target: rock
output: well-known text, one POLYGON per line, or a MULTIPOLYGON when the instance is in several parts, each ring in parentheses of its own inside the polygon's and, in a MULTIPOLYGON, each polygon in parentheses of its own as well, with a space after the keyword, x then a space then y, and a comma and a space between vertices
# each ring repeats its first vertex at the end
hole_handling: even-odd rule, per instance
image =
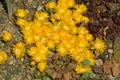
POLYGON ((114 54, 114 58, 116 62, 120 63, 120 37, 116 37, 116 39, 115 39, 113 48, 114 54))
POLYGON ((102 59, 97 59, 96 61, 95 59, 95 63, 98 67, 99 66, 103 65, 103 63, 102 59))
POLYGON ((111 41, 108 46, 110 49, 111 47, 112 49, 113 45, 112 41, 111 41))
POLYGON ((108 49, 108 53, 113 54, 113 49, 108 49))
POLYGON ((113 75, 108 75, 109 79, 111 80, 115 80, 115 77, 111 76, 113 75))
POLYGON ((96 73, 94 74, 102 74, 103 72, 102 67, 100 65, 99 67, 97 66, 92 67, 95 68, 92 70, 96 73))

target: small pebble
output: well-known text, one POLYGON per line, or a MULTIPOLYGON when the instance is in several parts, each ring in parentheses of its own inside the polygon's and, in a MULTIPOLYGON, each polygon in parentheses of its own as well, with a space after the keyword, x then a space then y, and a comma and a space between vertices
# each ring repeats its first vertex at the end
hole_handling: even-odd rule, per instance
POLYGON ((39 11, 43 9, 43 6, 39 5, 37 9, 37 11, 39 11))
POLYGON ((108 46, 110 48, 114 47, 113 46, 113 43, 111 41, 108 46))
POLYGON ((110 56, 107 55, 104 57, 108 58, 110 56))
POLYGON ((113 54, 113 49, 108 49, 108 53, 113 54))
POLYGON ((102 59, 97 59, 96 61, 95 59, 95 63, 98 67, 99 66, 103 65, 103 63, 102 59))
POLYGON ((109 75, 108 76, 110 80, 115 80, 115 76, 114 78, 111 74, 109 75))
POLYGON ((32 4, 33 0, 28 0, 28 4, 32 4))

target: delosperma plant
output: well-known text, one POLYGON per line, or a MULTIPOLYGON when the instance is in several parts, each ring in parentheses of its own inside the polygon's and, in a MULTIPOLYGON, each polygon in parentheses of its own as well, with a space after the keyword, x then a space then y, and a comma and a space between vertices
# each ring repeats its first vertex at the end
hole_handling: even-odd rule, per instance
MULTIPOLYGON (((88 17, 84 16, 87 10, 87 6, 83 4, 76 4, 74 0, 59 0, 56 2, 51 1, 45 4, 45 10, 43 11, 36 11, 33 16, 33 18, 31 21, 27 20, 29 13, 30 12, 24 9, 18 9, 15 14, 17 27, 18 25, 23 36, 24 42, 19 42, 13 47, 12 51, 16 58, 20 58, 26 55, 24 54, 26 53, 30 56, 31 60, 31 65, 36 65, 39 71, 43 72, 44 71, 45 71, 47 64, 47 59, 50 54, 48 53, 51 51, 55 50, 56 53, 54 54, 57 54, 63 57, 69 55, 71 59, 75 61, 76 62, 76 66, 74 70, 78 74, 86 73, 91 73, 92 71, 91 66, 94 66, 95 57, 94 53, 103 53, 105 50, 105 44, 102 39, 93 37, 93 36, 89 31, 88 29, 83 26, 86 25, 90 22, 88 21, 90 21, 88 17), (29 44, 31 47, 29 49, 25 49, 25 45, 29 46, 29 44), (83 24, 79 26, 75 26, 78 24, 83 24), (31 46, 33 43, 35 45, 31 46)), ((2 63, 3 61, 2 59, 0 62, 2 63)))

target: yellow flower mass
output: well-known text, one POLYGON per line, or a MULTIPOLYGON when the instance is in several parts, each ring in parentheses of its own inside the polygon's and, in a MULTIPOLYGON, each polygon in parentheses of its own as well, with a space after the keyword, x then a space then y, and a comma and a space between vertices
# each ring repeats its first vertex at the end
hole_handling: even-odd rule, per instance
MULTIPOLYGON (((84 25, 81 25, 81 23, 86 25, 90 22, 89 18, 83 15, 87 10, 87 6, 83 4, 76 4, 74 0, 59 0, 56 2, 49 2, 45 4, 45 11, 37 11, 35 12, 32 20, 30 21, 24 18, 26 18, 28 14, 27 14, 26 10, 22 9, 18 9, 17 13, 16 11, 16 16, 17 18, 16 23, 20 28, 21 32, 23 35, 24 43, 31 47, 27 50, 27 54, 31 57, 32 61, 31 60, 31 65, 33 65, 37 64, 37 66, 38 70, 42 72, 46 69, 47 63, 47 59, 49 55, 49 52, 53 50, 57 52, 55 53, 63 57, 67 55, 69 55, 71 59, 75 61, 77 65, 75 68, 75 70, 77 74, 81 74, 85 72, 91 72, 91 66, 95 65, 94 64, 94 51, 97 52, 103 53, 105 49, 105 45, 103 41, 102 40, 98 38, 94 39, 94 37, 90 34, 89 30, 84 27, 84 25), (53 10, 53 12, 48 11, 51 10, 53 10), (80 24, 80 26, 77 26, 77 24, 80 24), (88 65, 89 66, 84 66, 84 65, 88 65)), ((25 51, 25 47, 21 44, 16 44, 13 48, 13 52, 16 57, 19 58, 23 56, 24 56, 25 51)))

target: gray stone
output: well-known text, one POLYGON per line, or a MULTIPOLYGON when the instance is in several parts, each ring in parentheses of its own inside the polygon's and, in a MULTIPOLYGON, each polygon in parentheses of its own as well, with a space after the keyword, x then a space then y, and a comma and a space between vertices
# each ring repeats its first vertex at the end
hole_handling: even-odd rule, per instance
POLYGON ((95 63, 98 67, 99 66, 103 65, 103 63, 102 59, 97 59, 96 61, 95 59, 95 63))
POLYGON ((108 49, 108 53, 113 54, 113 49, 108 49))
POLYGON ((113 43, 111 41, 108 46, 110 48, 114 47, 113 46, 113 43))

